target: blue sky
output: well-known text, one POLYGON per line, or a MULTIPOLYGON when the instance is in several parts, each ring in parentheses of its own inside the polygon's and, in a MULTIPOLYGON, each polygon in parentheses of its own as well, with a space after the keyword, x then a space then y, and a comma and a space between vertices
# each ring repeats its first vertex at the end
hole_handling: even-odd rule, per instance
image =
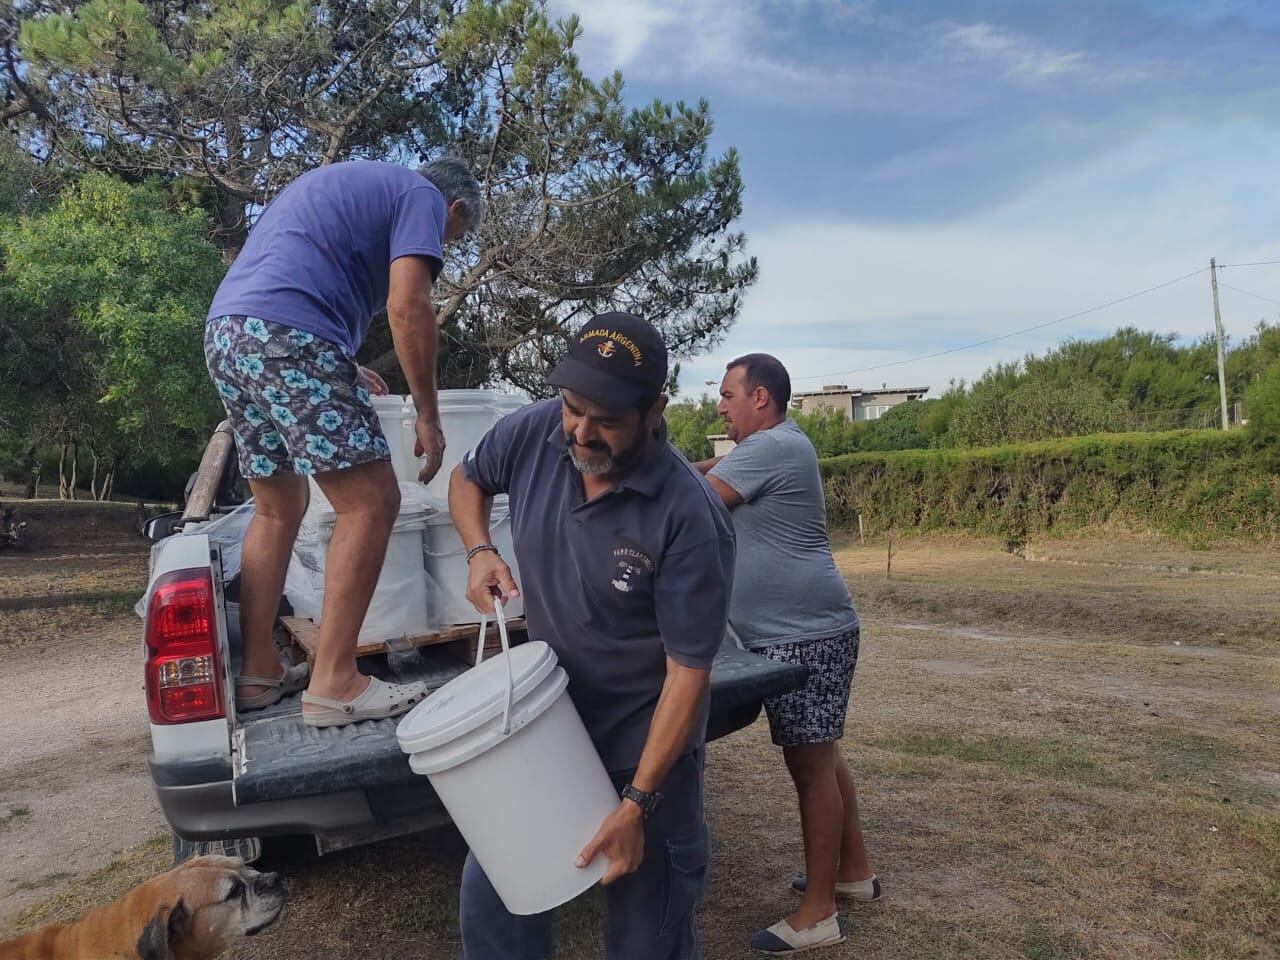
MULTIPOLYGON (((797 391, 836 381, 858 386, 931 384, 935 394, 953 378, 973 379, 994 362, 1041 351, 1067 336, 1098 337, 1125 323, 1195 338, 1213 327, 1207 273, 1097 314, 980 348, 920 362, 899 363, 1068 315, 1218 262, 1280 260, 1280 4, 1239 0, 1051 0, 896 3, 822 0, 552 0, 555 13, 578 12, 585 28, 578 50, 591 75, 622 69, 632 101, 709 99, 716 122, 715 146, 740 150, 746 193, 742 224, 762 274, 724 345, 685 365, 681 389, 696 396, 737 353, 773 351, 790 367, 797 391), (846 374, 891 362, 892 368, 846 374)), ((1244 337, 1260 319, 1280 320, 1280 305, 1223 288, 1223 319, 1229 335, 1244 337)), ((1222 281, 1280 302, 1280 266, 1224 271, 1222 281)))

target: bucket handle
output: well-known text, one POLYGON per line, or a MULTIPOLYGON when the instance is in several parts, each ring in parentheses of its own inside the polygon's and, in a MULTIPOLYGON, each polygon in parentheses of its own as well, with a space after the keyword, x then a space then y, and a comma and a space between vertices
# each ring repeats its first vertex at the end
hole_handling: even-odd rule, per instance
MULTIPOLYGON (((506 620, 501 597, 495 594, 494 599, 494 606, 499 635, 506 662, 507 674, 507 685, 503 719, 503 736, 510 734, 510 716, 513 703, 514 683, 510 654, 510 647, 506 620)), ((479 634, 476 653, 475 663, 478 667, 482 661, 486 638, 488 621, 487 615, 482 613, 479 625, 479 634)))

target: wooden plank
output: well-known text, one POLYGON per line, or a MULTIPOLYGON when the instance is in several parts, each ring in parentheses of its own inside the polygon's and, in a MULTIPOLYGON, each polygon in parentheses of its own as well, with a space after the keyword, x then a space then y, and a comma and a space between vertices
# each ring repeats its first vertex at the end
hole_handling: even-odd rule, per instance
POLYGON ((190 494, 180 523, 196 522, 208 520, 228 462, 234 450, 234 435, 228 420, 224 420, 216 428, 207 446, 198 469, 195 484, 190 494))
MULTIPOLYGON (((472 648, 467 660, 473 661, 478 631, 478 624, 453 625, 435 633, 407 637, 395 644, 397 650, 448 643, 464 642, 472 648)), ((280 621, 293 640, 307 652, 309 658, 314 656, 320 626, 315 621, 299 617, 283 617, 280 621)), ((386 653, 389 649, 387 642, 378 642, 357 645, 356 657, 386 653)), ((486 656, 491 646, 499 645, 497 624, 489 624, 486 641, 486 656)), ((525 626, 524 617, 508 620, 508 631, 524 630, 525 626)))
MULTIPOLYGON (((467 639, 454 641, 442 646, 442 649, 447 649, 452 656, 461 661, 473 666, 476 662, 476 638, 472 637, 467 639)), ((502 651, 501 643, 496 631, 489 631, 484 648, 484 660, 502 651)))

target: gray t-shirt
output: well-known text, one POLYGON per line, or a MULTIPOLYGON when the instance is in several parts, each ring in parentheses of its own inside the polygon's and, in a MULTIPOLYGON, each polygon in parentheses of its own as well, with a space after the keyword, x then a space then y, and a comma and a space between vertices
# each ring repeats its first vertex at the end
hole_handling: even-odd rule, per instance
POLYGON ((848 591, 833 561, 826 522, 825 499, 815 451, 807 437, 789 418, 771 429, 759 431, 744 439, 709 472, 740 495, 744 502, 731 511, 737 538, 737 560, 730 605, 730 622, 748 649, 839 635, 858 626, 859 620, 848 591))

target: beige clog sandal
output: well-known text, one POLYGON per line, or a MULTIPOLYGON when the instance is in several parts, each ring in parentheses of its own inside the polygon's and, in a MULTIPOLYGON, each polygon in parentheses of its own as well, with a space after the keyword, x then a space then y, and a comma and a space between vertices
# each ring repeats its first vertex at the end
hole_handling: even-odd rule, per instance
POLYGON ((278 702, 285 696, 306 688, 309 678, 310 670, 306 662, 294 665, 282 663, 283 673, 280 678, 274 679, 242 675, 234 678, 234 685, 237 689, 243 686, 261 686, 269 689, 257 695, 243 697, 237 692, 235 696, 235 706, 238 713, 262 709, 273 705, 278 702))
POLYGON ((305 724, 316 727, 331 727, 369 720, 377 720, 399 716, 409 710, 427 695, 426 683, 392 684, 371 676, 368 687, 351 701, 340 701, 316 696, 307 692, 302 695, 303 710, 302 714, 305 724), (315 706, 323 709, 308 711, 304 706, 315 706))

